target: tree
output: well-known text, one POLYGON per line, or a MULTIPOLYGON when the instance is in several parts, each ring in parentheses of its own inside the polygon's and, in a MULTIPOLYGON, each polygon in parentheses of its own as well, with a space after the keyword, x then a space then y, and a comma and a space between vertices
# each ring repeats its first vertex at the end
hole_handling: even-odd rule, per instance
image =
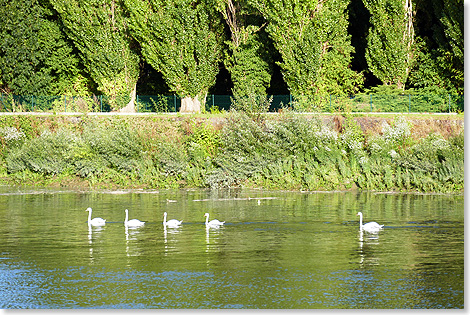
POLYGON ((415 7, 417 8, 416 20, 418 39, 415 48, 415 54, 416 56, 412 73, 410 75, 410 84, 419 88, 440 88, 455 93, 463 93, 464 89, 464 59, 463 48, 464 44, 463 31, 464 23, 463 4, 462 0, 445 1, 441 0, 433 0, 427 1, 421 0, 417 0, 415 7))
POLYGON ((363 0, 365 6, 369 11, 371 15, 371 26, 367 39, 366 59, 368 64, 369 70, 385 85, 396 85, 399 89, 404 89, 410 70, 412 62, 412 47, 414 40, 413 9, 411 0, 363 0))
POLYGON ((139 57, 136 51, 136 45, 128 31, 127 22, 123 8, 119 1, 113 0, 98 1, 94 0, 50 0, 53 6, 58 12, 65 27, 67 35, 73 42, 75 46, 79 51, 84 65, 91 77, 96 83, 99 91, 110 98, 110 104, 114 110, 135 111, 134 103, 136 87, 139 71, 139 57), (128 101, 127 106, 123 107, 128 101))
POLYGON ((0 21, 0 66, 0 81, 3 90, 18 95, 27 95, 42 96, 67 94, 71 95, 89 90, 90 82, 83 73, 79 58, 71 45, 67 40, 53 11, 47 6, 36 0, 12 1, 1 0, 0 13, 3 17, 0 21))
POLYGON ((171 91, 182 97, 180 112, 199 112, 201 106, 205 101, 209 88, 215 84, 216 76, 219 70, 219 64, 222 59, 223 29, 220 17, 210 1, 188 0, 124 0, 130 14, 130 24, 133 35, 141 45, 143 57, 154 69, 161 72, 171 91))
POLYGON ((318 7, 322 1, 312 0, 249 0, 250 5, 257 9, 267 22, 266 31, 272 39, 275 47, 279 52, 283 60, 278 63, 281 67, 284 79, 288 86, 291 93, 297 96, 304 95, 312 95, 315 91, 315 84, 319 74, 321 49, 318 34, 314 24, 314 20, 318 12, 318 7))
POLYGON ((269 40, 260 33, 264 25, 259 17, 255 16, 253 12, 245 1, 225 0, 218 0, 217 5, 217 9, 223 16, 228 27, 229 27, 231 40, 226 42, 229 48, 229 52, 225 56, 224 63, 231 76, 234 86, 232 90, 235 99, 257 96, 262 97, 266 97, 266 90, 269 86, 271 78, 272 70, 266 41, 269 40))
POLYGON ((354 48, 351 44, 351 35, 348 34, 348 25, 347 10, 350 0, 336 0, 334 1, 325 1, 318 6, 318 12, 314 21, 314 25, 317 30, 318 37, 321 48, 320 57, 320 66, 318 78, 315 84, 315 92, 321 95, 330 94, 338 95, 353 94, 363 87, 364 78, 362 74, 356 72, 351 69, 352 55, 354 52, 354 48))

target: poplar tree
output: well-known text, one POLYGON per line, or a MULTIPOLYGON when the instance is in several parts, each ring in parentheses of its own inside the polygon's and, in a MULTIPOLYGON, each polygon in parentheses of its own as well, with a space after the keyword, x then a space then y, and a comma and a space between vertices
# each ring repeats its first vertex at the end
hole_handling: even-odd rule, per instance
POLYGON ((418 44, 415 48, 416 54, 413 71, 410 75, 410 82, 414 87, 423 88, 433 88, 444 89, 451 92, 463 93, 464 89, 464 55, 463 51, 464 43, 464 4, 463 0, 416 0, 415 6, 420 13, 416 18, 416 24, 419 31, 418 44))
POLYGON ((87 79, 83 76, 79 58, 74 51, 73 47, 67 40, 53 11, 36 0, 0 0, 0 39, 0 81, 2 90, 13 94, 27 96, 40 96, 74 94, 88 90, 87 79))
POLYGON ((314 19, 318 11, 318 5, 322 2, 317 0, 250 0, 249 4, 256 8, 267 22, 266 31, 272 39, 275 47, 279 52, 283 60, 278 63, 281 68, 284 79, 291 93, 296 96, 307 95, 312 95, 315 91, 315 86, 319 73, 321 52, 319 38, 314 23, 314 19))
POLYGON ((266 90, 269 86, 271 78, 272 71, 267 43, 267 38, 262 36, 261 31, 264 26, 263 22, 259 17, 255 16, 253 11, 245 1, 229 0, 217 0, 217 9, 222 15, 230 31, 230 39, 226 42, 228 46, 229 50, 226 54, 224 60, 225 65, 230 74, 234 86, 232 90, 235 99, 257 96, 262 97, 266 97, 266 90))
POLYGON ((58 12, 65 27, 67 35, 73 42, 75 46, 79 51, 85 68, 97 85, 97 89, 107 97, 113 110, 130 111, 135 111, 134 103, 139 69, 139 57, 135 50, 135 43, 129 34, 124 10, 120 2, 115 0, 49 0, 58 12))
POLYGON ((140 44, 143 56, 154 69, 162 73, 163 77, 172 92, 182 97, 180 112, 199 112, 205 101, 209 88, 214 85, 219 71, 219 64, 222 60, 222 51, 224 38, 223 27, 220 17, 211 1, 189 0, 124 0, 130 14, 130 24, 133 35, 140 44))
POLYGON ((371 25, 367 39, 366 58, 369 70, 385 85, 394 85, 400 89, 404 89, 410 70, 412 62, 412 47, 414 40, 413 9, 411 0, 362 0, 371 15, 370 21, 371 25))
POLYGON ((362 88, 364 80, 362 73, 357 73, 351 69, 352 55, 354 52, 354 48, 351 44, 351 35, 348 34, 348 6, 351 0, 336 0, 332 1, 325 1, 317 6, 318 12, 314 21, 321 49, 320 56, 320 66, 318 79, 315 84, 315 90, 317 94, 324 95, 330 94, 337 95, 353 94, 356 93, 362 88))

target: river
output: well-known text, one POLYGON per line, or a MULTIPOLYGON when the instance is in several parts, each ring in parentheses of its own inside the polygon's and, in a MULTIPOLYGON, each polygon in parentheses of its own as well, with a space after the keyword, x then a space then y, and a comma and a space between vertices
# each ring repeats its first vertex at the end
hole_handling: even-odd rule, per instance
POLYGON ((464 308, 464 195, 448 195, 359 192, 295 192, 252 190, 174 190, 86 191, 0 187, 0 309, 30 308, 178 308, 189 309, 206 308, 299 309, 438 308, 464 308), (376 221, 385 226, 376 234, 360 233, 358 211, 362 211, 365 222, 376 221), (101 217, 107 220, 105 227, 90 227, 87 223, 87 207, 93 207, 93 217, 101 217), (129 218, 147 222, 142 228, 127 229, 124 225, 125 209, 129 209, 129 218), (179 229, 164 229, 162 223, 165 210, 169 219, 184 220, 179 229), (204 222, 206 212, 210 214, 209 220, 218 219, 226 222, 221 228, 206 230, 204 222))

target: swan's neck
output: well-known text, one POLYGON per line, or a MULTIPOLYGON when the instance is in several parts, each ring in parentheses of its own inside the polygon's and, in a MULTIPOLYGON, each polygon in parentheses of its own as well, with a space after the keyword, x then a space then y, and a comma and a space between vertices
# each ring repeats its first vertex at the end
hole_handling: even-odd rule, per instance
POLYGON ((208 224, 208 220, 209 216, 207 214, 205 224, 207 225, 208 224))
POLYGON ((362 224, 363 220, 362 213, 358 216, 360 216, 360 227, 361 231, 363 227, 363 222, 362 224))
POLYGON ((166 221, 167 215, 165 212, 164 217, 164 219, 163 224, 166 225, 166 221))
POLYGON ((89 212, 88 218, 88 222, 92 221, 91 220, 92 212, 91 210, 87 211, 89 212))
POLYGON ((126 212, 125 223, 129 222, 128 221, 128 211, 124 211, 126 212))

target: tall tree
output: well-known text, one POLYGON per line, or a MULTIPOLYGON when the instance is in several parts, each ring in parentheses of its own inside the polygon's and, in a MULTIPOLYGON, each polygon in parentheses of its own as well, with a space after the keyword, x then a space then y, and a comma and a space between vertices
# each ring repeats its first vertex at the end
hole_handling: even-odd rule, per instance
POLYGON ((264 38, 260 32, 264 25, 262 19, 254 15, 255 12, 249 7, 246 1, 228 0, 217 0, 217 10, 222 13, 224 19, 230 31, 230 40, 227 42, 229 50, 224 59, 225 65, 231 75, 233 86, 232 92, 235 98, 243 98, 252 95, 261 96, 266 96, 266 90, 269 86, 272 72, 272 68, 270 65, 270 58, 266 42, 267 38, 264 38))
POLYGON ((347 10, 350 0, 331 0, 324 1, 317 6, 318 12, 314 21, 315 27, 318 31, 318 37, 321 48, 320 57, 320 67, 318 79, 315 84, 316 93, 321 95, 330 94, 340 95, 349 94, 353 94, 362 88, 364 80, 363 75, 351 69, 352 55, 354 52, 354 48, 351 44, 351 35, 348 34, 348 14, 347 10))
POLYGON ((0 21, 0 73, 1 88, 5 91, 19 95, 29 95, 40 96, 70 94, 75 94, 89 90, 89 84, 82 72, 82 67, 79 62, 79 58, 63 32, 53 11, 46 5, 36 0, 0 0, 0 14, 3 18, 0 21))
POLYGON ((464 89, 464 56, 463 52, 464 42, 463 32, 464 26, 464 5, 463 0, 454 0, 450 1, 438 0, 417 0, 415 5, 417 12, 416 17, 416 21, 418 40, 418 44, 415 48, 415 53, 417 57, 415 61, 413 71, 410 75, 410 82, 414 87, 423 88, 435 87, 458 93, 463 93, 464 89))
POLYGON ((410 70, 412 62, 412 47, 414 40, 413 9, 411 0, 363 0, 365 6, 369 11, 371 15, 371 27, 367 39, 366 58, 369 70, 385 85, 396 85, 399 89, 404 89, 410 70))
POLYGON ((141 45, 142 54, 148 63, 156 70, 161 72, 171 91, 182 97, 180 112, 200 112, 201 104, 204 104, 209 88, 215 84, 216 76, 219 71, 219 64, 222 60, 222 52, 224 36, 220 15, 215 11, 215 6, 211 1, 193 0, 124 0, 131 16, 130 23, 133 35, 141 45))
POLYGON ((322 1, 316 0, 249 0, 250 5, 256 8, 268 23, 266 29, 273 41, 275 47, 279 52, 283 60, 278 63, 281 67, 284 79, 292 94, 297 96, 313 94, 315 91, 315 84, 319 74, 321 47, 320 49, 319 38, 314 23, 315 16, 318 12, 318 7, 322 1))
POLYGON ((132 38, 129 34, 124 10, 120 1, 112 0, 49 0, 60 15, 68 36, 80 52, 81 57, 86 68, 92 79, 96 82, 98 90, 105 95, 110 97, 110 104, 114 110, 135 111, 134 103, 136 87, 139 71, 139 57, 135 50, 136 46, 132 38))

